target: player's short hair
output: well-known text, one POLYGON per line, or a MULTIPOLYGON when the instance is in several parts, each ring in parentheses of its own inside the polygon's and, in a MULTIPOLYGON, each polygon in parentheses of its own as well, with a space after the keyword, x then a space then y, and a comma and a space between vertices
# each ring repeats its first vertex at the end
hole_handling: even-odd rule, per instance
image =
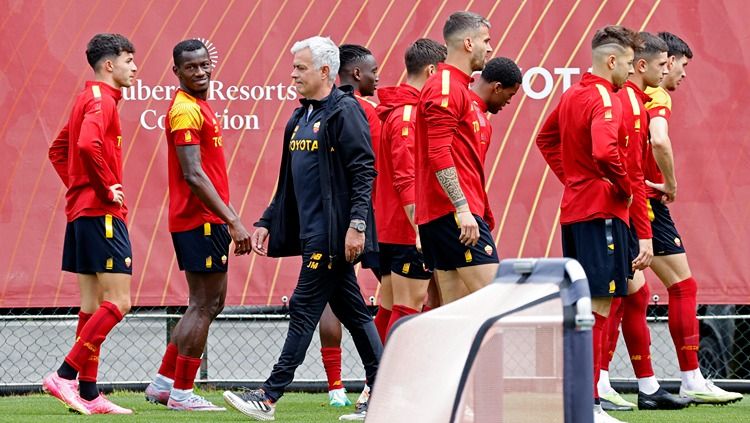
POLYGON ((684 56, 689 59, 693 59, 693 53, 692 51, 686 42, 677 36, 669 32, 658 32, 658 37, 665 41, 668 47, 668 56, 674 56, 678 58, 684 56))
POLYGON ((368 56, 372 56, 372 52, 364 46, 352 44, 343 44, 339 46, 339 52, 340 66, 339 73, 342 73, 354 66, 360 63, 368 56))
POLYGON ((306 48, 310 49, 315 69, 320 69, 326 65, 330 67, 329 78, 329 82, 333 83, 339 70, 340 66, 339 50, 335 43, 328 37, 315 36, 296 42, 291 49, 291 53, 294 54, 306 48))
POLYGON ((197 51, 203 49, 208 50, 204 43, 197 39, 188 39, 180 42, 174 46, 173 51, 173 57, 174 65, 179 67, 183 63, 182 52, 188 52, 197 51))
POLYGON ((591 46, 593 51, 594 50, 602 46, 611 45, 617 46, 623 49, 631 48, 634 50, 638 49, 641 43, 638 33, 626 27, 618 25, 610 25, 596 31, 593 37, 591 46))
POLYGON ((648 60, 660 54, 668 51, 668 47, 665 41, 653 34, 644 31, 639 33, 638 35, 642 42, 639 48, 635 49, 635 60, 644 59, 648 60))
POLYGON ((483 27, 491 28, 491 26, 488 20, 478 14, 467 11, 460 11, 452 14, 445 23, 443 29, 443 36, 445 41, 448 42, 457 38, 464 36, 467 31, 477 32, 483 27))
POLYGON ((522 83, 522 75, 520 69, 514 61, 505 57, 498 57, 492 59, 486 63, 481 75, 482 79, 488 82, 500 82, 503 87, 509 88, 522 83))
POLYGON ((120 34, 108 33, 101 33, 95 35, 88 43, 86 51, 87 60, 91 67, 95 70, 100 62, 106 58, 115 57, 119 56, 122 52, 135 53, 135 49, 133 45, 127 38, 120 34))
POLYGON ((413 43, 406 51, 404 56, 407 74, 410 75, 417 75, 427 66, 431 64, 434 65, 445 61, 447 54, 447 47, 431 39, 425 38, 420 38, 413 43))

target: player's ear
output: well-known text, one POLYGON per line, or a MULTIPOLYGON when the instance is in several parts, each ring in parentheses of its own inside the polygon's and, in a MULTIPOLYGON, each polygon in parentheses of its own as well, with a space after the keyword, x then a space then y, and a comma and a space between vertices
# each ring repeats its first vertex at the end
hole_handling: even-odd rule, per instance
POLYGON ((667 67, 668 71, 671 71, 673 68, 676 60, 676 56, 673 55, 669 57, 667 63, 667 67))
POLYGON ((354 80, 359 81, 361 80, 361 69, 358 67, 354 67, 352 71, 352 76, 354 80))
POLYGON ((642 58, 638 59, 635 65, 637 71, 641 73, 645 72, 647 70, 648 64, 646 60, 642 58))
POLYGON ((474 51, 473 50, 473 42, 471 37, 465 37, 463 41, 464 49, 468 52, 474 51))
POLYGON ((173 65, 172 68, 172 70, 176 77, 177 75, 178 77, 178 67, 175 65, 173 65))
POLYGON ((610 54, 607 58, 607 65, 609 70, 614 70, 616 66, 617 58, 614 54, 610 54))
POLYGON ((320 69, 322 79, 327 81, 330 73, 330 67, 327 65, 323 65, 320 69))
POLYGON ((102 64, 102 68, 108 72, 112 72, 114 68, 114 64, 112 60, 110 59, 106 59, 102 64))

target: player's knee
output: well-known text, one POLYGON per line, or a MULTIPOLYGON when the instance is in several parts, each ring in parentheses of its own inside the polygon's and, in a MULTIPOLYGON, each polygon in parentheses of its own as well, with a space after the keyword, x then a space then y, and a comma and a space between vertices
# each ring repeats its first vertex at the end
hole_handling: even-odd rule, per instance
POLYGON ((122 315, 127 314, 130 310, 132 305, 129 295, 125 296, 124 295, 116 298, 110 301, 116 305, 122 315))

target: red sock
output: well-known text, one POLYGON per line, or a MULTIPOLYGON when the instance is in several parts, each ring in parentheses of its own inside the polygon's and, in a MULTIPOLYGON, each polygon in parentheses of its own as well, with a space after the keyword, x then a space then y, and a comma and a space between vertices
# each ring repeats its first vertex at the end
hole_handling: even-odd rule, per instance
POLYGON ((73 347, 70 351, 65 360, 68 364, 80 373, 91 356, 95 355, 98 357, 100 347, 107 335, 123 317, 116 305, 106 301, 101 303, 100 307, 90 318, 86 324, 82 329, 73 347))
POLYGON ((607 345, 607 326, 608 318, 594 312, 595 323, 592 329, 593 345, 593 367, 594 377, 593 386, 594 398, 598 400, 599 396, 597 386, 600 374, 601 352, 604 345, 607 345))
POLYGON ((186 390, 192 389, 197 372, 201 364, 201 358, 190 357, 182 355, 178 355, 176 360, 174 384, 173 386, 175 389, 186 390))
POLYGON ((625 298, 623 307, 624 311, 624 316, 622 322, 622 328, 623 334, 634 371, 637 378, 641 378, 654 376, 654 372, 652 366, 650 350, 650 333, 646 319, 646 314, 650 296, 649 286, 645 284, 641 289, 625 298))
POLYGON ((170 342, 167 346, 166 350, 163 357, 161 365, 158 371, 158 374, 173 380, 175 379, 175 374, 176 362, 178 354, 178 349, 176 344, 170 342))
POLYGON ((381 305, 374 319, 374 322, 376 327, 382 343, 385 344, 385 339, 390 318, 392 312, 381 305))
POLYGON ((419 313, 419 311, 415 309, 402 305, 393 305, 392 311, 387 329, 386 334, 390 333, 391 329, 395 323, 403 317, 419 313))
POLYGON ((341 378, 341 370, 342 362, 341 347, 324 347, 320 350, 328 382, 328 390, 331 390, 344 388, 341 378))
POLYGON ((78 316, 79 318, 76 330, 76 339, 79 337, 81 332, 83 328, 89 320, 93 315, 94 314, 87 313, 80 311, 79 310, 78 316))
POLYGON ((697 351, 699 346, 699 329, 697 317, 697 283, 692 277, 674 284, 668 288, 669 298, 668 308, 669 328, 676 350, 681 371, 690 371, 699 368, 697 351))
POLYGON ((602 352, 600 365, 600 369, 603 370, 608 371, 610 362, 612 360, 617 344, 620 332, 620 324, 622 319, 624 308, 622 305, 623 299, 620 297, 616 297, 612 299, 609 317, 607 318, 608 324, 605 329, 608 334, 608 342, 602 345, 602 352))
MULTIPOLYGON (((83 366, 79 374, 78 379, 81 381, 96 382, 98 372, 99 356, 100 348, 95 355, 90 356, 83 366)), ((82 330, 93 315, 92 314, 79 311, 78 315, 79 317, 78 324, 76 330, 76 340, 80 335, 82 330)))

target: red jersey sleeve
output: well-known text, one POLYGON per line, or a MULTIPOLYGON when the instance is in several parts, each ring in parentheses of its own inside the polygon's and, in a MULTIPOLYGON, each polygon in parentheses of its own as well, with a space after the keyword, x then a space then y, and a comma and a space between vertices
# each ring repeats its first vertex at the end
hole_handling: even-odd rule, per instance
POLYGON ((385 135, 391 139, 391 156, 394 174, 393 179, 394 187, 399 196, 401 205, 404 206, 415 203, 415 164, 414 160, 415 130, 415 126, 412 120, 414 109, 412 105, 405 105, 403 109, 403 114, 401 120, 389 125, 391 129, 390 133, 385 135))
POLYGON ((592 152, 593 157, 606 177, 611 181, 624 197, 629 197, 631 193, 631 184, 619 153, 618 140, 620 127, 622 123, 622 113, 619 99, 613 98, 603 86, 596 84, 601 98, 593 99, 591 126, 592 152), (618 107, 614 107, 613 100, 618 102, 618 107))
POLYGON ((645 134, 648 130, 648 124, 642 122, 642 113, 645 114, 645 110, 631 87, 626 87, 624 91, 627 97, 628 103, 623 100, 623 107, 632 107, 633 111, 640 113, 636 115, 631 113, 623 113, 627 120, 625 124, 628 130, 629 142, 627 147, 626 162, 633 193, 633 202, 629 210, 630 216, 639 239, 651 239, 653 235, 648 215, 646 192, 642 163, 643 159, 643 151, 647 142, 645 134))
POLYGON ((424 105, 423 109, 425 121, 429 129, 427 157, 430 170, 434 173, 455 166, 452 156, 452 143, 459 124, 461 113, 455 109, 459 108, 457 94, 451 93, 448 73, 445 71, 440 90, 433 85, 423 98, 424 105))
POLYGON ((53 141, 49 149, 48 156, 55 170, 67 188, 69 185, 68 162, 69 142, 69 131, 67 123, 53 141))
POLYGON ((547 118, 536 138, 536 143, 545 160, 558 178, 564 184, 565 182, 565 176, 562 161, 561 141, 559 123, 559 104, 547 118))
POLYGON ((82 164, 88 176, 91 185, 99 198, 111 201, 111 193, 108 188, 118 182, 104 158, 103 147, 103 139, 108 124, 115 117, 116 110, 114 101, 107 101, 95 96, 86 104, 79 137, 77 144, 80 150, 82 164))
POLYGON ((192 102, 175 102, 172 106, 169 112, 170 126, 171 130, 174 135, 173 139, 175 145, 179 146, 186 145, 196 145, 200 146, 200 130, 203 124, 203 116, 199 104, 192 102))

